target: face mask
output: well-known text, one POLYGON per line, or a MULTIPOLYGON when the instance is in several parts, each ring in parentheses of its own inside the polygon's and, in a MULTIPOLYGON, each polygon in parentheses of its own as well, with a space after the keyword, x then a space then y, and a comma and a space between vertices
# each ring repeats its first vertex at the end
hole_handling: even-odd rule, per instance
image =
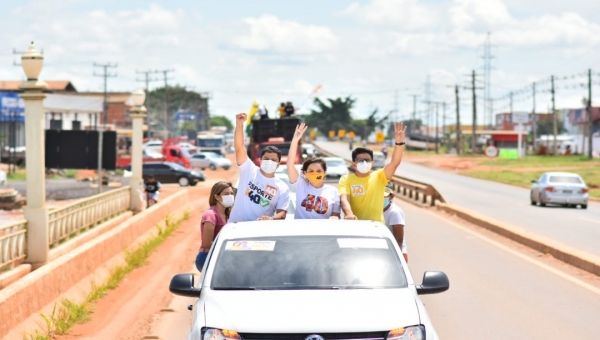
POLYGON ((359 163, 356 165, 358 171, 362 173, 367 173, 371 170, 372 164, 369 162, 364 161, 359 163))
POLYGON ((225 207, 227 208, 232 206, 234 203, 234 195, 229 194, 231 195, 226 195, 222 196, 222 200, 221 204, 225 207))
POLYGON ((269 160, 262 160, 261 163, 261 171, 262 169, 265 173, 270 174, 274 173, 276 171, 278 164, 279 163, 269 160))
POLYGON ((325 175, 324 173, 312 172, 308 173, 305 173, 305 175, 309 182, 313 185, 318 185, 322 183, 324 181, 325 175))
POLYGON ((389 197, 385 197, 384 200, 384 208, 388 206, 390 203, 390 199, 389 197))

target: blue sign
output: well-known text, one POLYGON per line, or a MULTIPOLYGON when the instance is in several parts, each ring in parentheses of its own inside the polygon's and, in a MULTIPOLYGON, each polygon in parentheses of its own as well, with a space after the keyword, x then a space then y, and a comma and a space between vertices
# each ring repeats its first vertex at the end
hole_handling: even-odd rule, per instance
POLYGON ((24 114, 24 103, 23 99, 19 97, 18 93, 8 92, 0 92, 0 121, 3 122, 13 121, 14 122, 24 122, 25 119, 24 114))
POLYGON ((24 103, 23 99, 19 97, 18 93, 8 92, 0 92, 0 112, 6 114, 10 112, 24 113, 24 103))
POLYGON ((174 119, 178 121, 194 121, 197 115, 199 116, 199 120, 202 116, 202 114, 200 113, 195 112, 191 111, 178 111, 175 115, 174 119))

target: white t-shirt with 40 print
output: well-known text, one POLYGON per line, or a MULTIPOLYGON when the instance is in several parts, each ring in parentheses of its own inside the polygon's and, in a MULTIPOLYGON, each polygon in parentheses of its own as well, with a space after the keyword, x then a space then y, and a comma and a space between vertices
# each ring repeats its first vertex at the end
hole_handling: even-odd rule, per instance
POLYGON ((289 189, 285 183, 279 178, 268 178, 262 175, 259 168, 248 158, 245 162, 239 166, 240 177, 234 204, 228 222, 256 221, 260 216, 273 216, 277 210, 287 210, 289 203, 289 189))
POLYGON ((326 184, 320 188, 314 188, 304 177, 300 177, 292 185, 296 190, 296 202, 295 219, 327 219, 331 217, 333 213, 340 213, 340 196, 336 187, 326 184))

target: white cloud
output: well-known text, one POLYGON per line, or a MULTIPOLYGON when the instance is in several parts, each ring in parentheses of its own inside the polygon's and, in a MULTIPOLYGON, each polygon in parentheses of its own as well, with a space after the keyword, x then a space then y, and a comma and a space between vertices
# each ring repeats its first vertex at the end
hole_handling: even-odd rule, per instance
POLYGON ((330 28, 321 26, 311 25, 303 25, 297 22, 281 20, 275 16, 271 15, 263 15, 258 18, 247 18, 243 20, 249 27, 249 34, 236 38, 234 44, 243 50, 259 52, 281 52, 304 53, 328 51, 334 49, 337 45, 339 40, 330 28))
POLYGON ((357 3, 353 3, 344 10, 341 14, 351 17, 357 18, 359 21, 379 25, 390 25, 394 27, 409 30, 422 29, 432 27, 436 21, 436 17, 435 12, 425 6, 418 3, 417 0, 373 0, 364 6, 357 3))

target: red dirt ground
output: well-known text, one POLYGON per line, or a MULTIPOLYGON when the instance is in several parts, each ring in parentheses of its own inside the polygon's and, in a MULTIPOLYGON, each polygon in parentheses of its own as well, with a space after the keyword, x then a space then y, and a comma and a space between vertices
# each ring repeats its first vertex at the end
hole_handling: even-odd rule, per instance
MULTIPOLYGON (((188 187, 192 200, 193 211, 191 211, 190 218, 182 223, 177 231, 162 244, 149 258, 146 265, 135 270, 126 277, 119 286, 97 302, 90 321, 85 323, 76 325, 67 336, 58 337, 57 339, 141 339, 150 334, 153 324, 162 310, 168 307, 173 295, 168 290, 168 283, 173 275, 182 272, 189 272, 193 266, 200 243, 199 222, 203 212, 208 208, 208 201, 207 197, 213 184, 219 180, 229 180, 233 182, 237 179, 238 174, 233 157, 229 157, 235 165, 227 171, 221 169, 216 171, 206 170, 207 181, 199 184, 195 187, 188 187)), ((163 198, 180 189, 180 186, 168 185, 160 192, 163 198)))

